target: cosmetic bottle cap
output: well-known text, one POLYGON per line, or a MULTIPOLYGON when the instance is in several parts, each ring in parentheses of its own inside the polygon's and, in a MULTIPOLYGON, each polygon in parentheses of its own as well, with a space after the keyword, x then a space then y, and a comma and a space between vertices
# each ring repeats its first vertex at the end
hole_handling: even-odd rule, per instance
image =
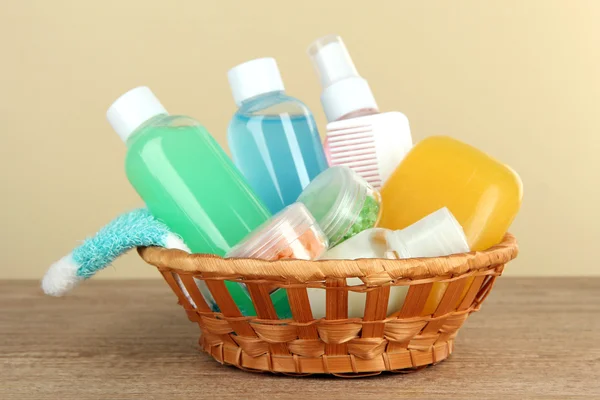
POLYGON ((109 108, 106 115, 109 123, 123 141, 127 141, 130 135, 141 125, 148 120, 160 114, 169 114, 157 98, 148 87, 142 86, 130 90, 118 98, 109 108))
POLYGON ((271 58, 260 58, 245 62, 236 66, 229 70, 228 77, 234 100, 238 107, 246 100, 259 95, 276 91, 284 91, 284 85, 275 59, 271 58))
POLYGON ((434 257, 445 256, 453 254, 469 252, 469 247, 463 229, 449 209, 445 207, 443 207, 402 230, 392 231, 387 231, 386 236, 389 249, 395 251, 400 258, 434 257))

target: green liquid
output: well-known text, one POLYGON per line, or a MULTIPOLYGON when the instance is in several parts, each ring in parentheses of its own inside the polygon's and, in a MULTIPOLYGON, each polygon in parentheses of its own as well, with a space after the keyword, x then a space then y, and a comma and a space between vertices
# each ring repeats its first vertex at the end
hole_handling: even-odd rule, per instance
MULTIPOLYGON (((128 150, 125 167, 128 178, 153 215, 162 221, 174 232, 180 235, 194 253, 214 254, 222 256, 254 229, 270 218, 270 213, 250 188, 241 174, 209 133, 193 119, 186 117, 161 115, 153 118, 137 129, 127 142, 128 150)), ((226 281, 227 287, 243 315, 257 315, 248 295, 238 283, 226 281)))

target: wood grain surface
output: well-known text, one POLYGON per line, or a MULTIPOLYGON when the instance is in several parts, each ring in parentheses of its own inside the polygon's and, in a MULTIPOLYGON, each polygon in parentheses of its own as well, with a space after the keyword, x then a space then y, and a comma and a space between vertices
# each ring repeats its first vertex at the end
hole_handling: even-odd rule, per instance
POLYGON ((250 373, 218 364, 206 355, 197 351, 199 328, 188 320, 164 281, 88 281, 65 298, 44 297, 35 281, 0 281, 0 399, 200 399, 204 398, 227 399, 263 398, 376 399, 600 399, 600 278, 538 279, 500 278, 480 312, 472 315, 458 335, 454 353, 447 361, 412 374, 383 374, 377 377, 354 379, 323 377, 307 377, 299 378, 250 373))

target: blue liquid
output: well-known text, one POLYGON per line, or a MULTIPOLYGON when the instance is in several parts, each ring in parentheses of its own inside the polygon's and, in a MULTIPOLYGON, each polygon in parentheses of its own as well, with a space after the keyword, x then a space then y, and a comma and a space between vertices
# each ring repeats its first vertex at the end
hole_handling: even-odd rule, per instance
POLYGON ((327 162, 315 122, 308 108, 298 100, 279 92, 273 92, 244 102, 229 124, 228 139, 234 163, 243 173, 250 185, 273 214, 296 201, 302 191, 316 176, 327 168, 327 162))

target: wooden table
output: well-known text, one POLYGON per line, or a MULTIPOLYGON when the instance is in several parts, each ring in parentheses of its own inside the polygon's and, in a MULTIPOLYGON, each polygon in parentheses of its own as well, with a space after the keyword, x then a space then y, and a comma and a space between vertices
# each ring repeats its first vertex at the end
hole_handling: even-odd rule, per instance
POLYGON ((297 378, 249 373, 218 364, 206 355, 197 351, 198 327, 188 321, 163 281, 88 281, 64 299, 42 296, 38 282, 0 281, 0 399, 190 399, 212 398, 221 399, 266 398, 345 399, 349 398, 394 399, 408 398, 417 399, 600 399, 600 278, 540 279, 501 278, 479 313, 472 315, 458 335, 454 353, 447 361, 412 374, 384 374, 376 377, 357 379, 322 377, 297 378))

